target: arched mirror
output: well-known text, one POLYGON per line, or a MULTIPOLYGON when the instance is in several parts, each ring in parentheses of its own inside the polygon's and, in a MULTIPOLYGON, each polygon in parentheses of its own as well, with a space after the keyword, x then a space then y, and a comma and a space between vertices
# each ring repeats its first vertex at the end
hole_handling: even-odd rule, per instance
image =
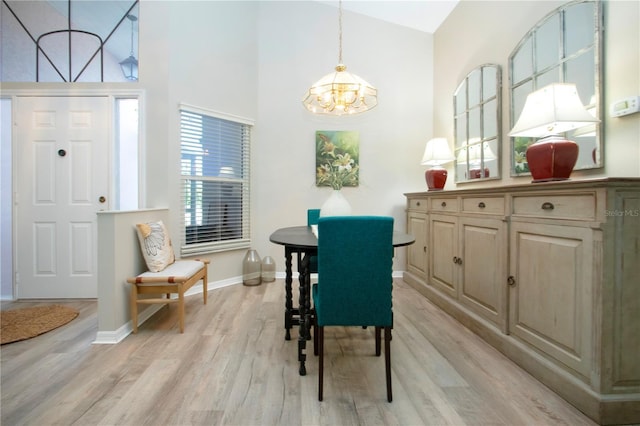
POLYGON ((457 183, 500 178, 501 102, 501 69, 499 65, 485 64, 471 71, 459 85, 454 94, 455 156, 455 177, 457 183))
MULTIPOLYGON (((509 57, 510 79, 510 129, 514 125, 523 109, 528 94, 552 83, 572 83, 576 85, 581 100, 589 112, 602 122, 601 109, 601 85, 602 3, 597 0, 581 0, 568 3, 555 10, 544 18, 526 34, 509 57)), ((588 127, 569 132, 566 137, 579 144, 579 156, 574 170, 602 167, 602 137, 601 124, 597 123, 588 127)), ((525 155, 526 149, 535 139, 528 137, 511 137, 511 176, 530 174, 525 155)))

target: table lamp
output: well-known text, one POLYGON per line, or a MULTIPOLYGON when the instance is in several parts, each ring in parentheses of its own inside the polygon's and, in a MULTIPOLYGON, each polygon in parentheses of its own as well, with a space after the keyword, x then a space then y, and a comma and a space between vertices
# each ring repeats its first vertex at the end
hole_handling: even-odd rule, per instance
POLYGON ((442 190, 445 185, 447 177, 447 170, 441 166, 454 160, 448 142, 446 138, 433 138, 427 142, 421 164, 422 165, 433 166, 425 172, 425 178, 429 191, 442 190))
POLYGON ((526 157, 534 182, 540 182, 562 180, 568 179, 577 160, 579 148, 575 142, 568 140, 559 134, 583 127, 599 121, 586 110, 580 99, 575 84, 555 83, 528 94, 522 113, 510 133, 512 137, 522 136, 542 138, 527 148, 526 157))

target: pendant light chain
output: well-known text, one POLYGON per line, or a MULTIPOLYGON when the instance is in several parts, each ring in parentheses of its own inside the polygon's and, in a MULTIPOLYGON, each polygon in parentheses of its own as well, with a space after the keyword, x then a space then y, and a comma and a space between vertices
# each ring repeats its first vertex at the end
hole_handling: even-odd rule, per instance
POLYGON ((343 31, 342 24, 342 0, 339 0, 339 59, 338 63, 343 65, 342 56, 342 35, 343 31))
POLYGON ((129 17, 134 15, 128 15, 126 16, 130 19, 131 25, 131 48, 130 55, 133 56, 134 54, 134 19, 131 17, 129 17))

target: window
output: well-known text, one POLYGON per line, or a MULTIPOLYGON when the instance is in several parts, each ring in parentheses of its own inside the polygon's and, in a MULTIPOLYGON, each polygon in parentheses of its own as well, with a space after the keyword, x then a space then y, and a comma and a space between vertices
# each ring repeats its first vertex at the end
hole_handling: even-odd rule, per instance
POLYGON ((112 208, 116 210, 135 210, 139 208, 139 130, 139 100, 135 98, 115 98, 116 137, 114 149, 115 153, 114 171, 115 183, 115 202, 112 208))
POLYGON ((137 65, 141 55, 138 48, 139 8, 139 0, 95 1, 73 0, 39 1, 4 0, 0 5, 0 16, 2 31, 0 42, 0 51, 4 60, 0 62, 0 74, 3 82, 137 82, 137 65))
POLYGON ((183 215, 184 221, 181 252, 184 256, 250 247, 250 233, 249 220, 250 216, 249 159, 250 138, 253 122, 249 120, 217 113, 210 112, 190 106, 180 105, 181 133, 181 176, 183 215))

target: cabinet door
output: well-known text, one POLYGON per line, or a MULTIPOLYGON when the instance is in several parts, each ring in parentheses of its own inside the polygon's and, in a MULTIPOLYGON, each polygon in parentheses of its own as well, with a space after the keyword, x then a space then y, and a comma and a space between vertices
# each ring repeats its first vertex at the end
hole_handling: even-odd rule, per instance
POLYGON ((587 228, 512 222, 510 237, 510 273, 516 281, 510 289, 510 304, 509 327, 510 333, 542 351, 566 366, 581 374, 588 380, 591 361, 592 295, 592 270, 594 266, 593 231, 587 228))
POLYGON ((453 259, 458 257, 457 249, 458 231, 457 218, 452 216, 432 214, 429 219, 429 249, 428 251, 430 284, 454 298, 458 299, 457 292, 456 278, 458 266, 453 259))
POLYGON ((478 314, 496 324, 503 332, 507 331, 506 316, 507 296, 507 236, 506 223, 500 219, 471 218, 461 217, 460 222, 459 274, 460 290, 460 302, 478 314))
POLYGON ((424 213, 417 213, 409 212, 407 219, 407 229, 409 234, 413 235, 415 239, 415 243, 408 246, 407 255, 407 270, 418 277, 425 281, 427 276, 427 215, 424 213))

